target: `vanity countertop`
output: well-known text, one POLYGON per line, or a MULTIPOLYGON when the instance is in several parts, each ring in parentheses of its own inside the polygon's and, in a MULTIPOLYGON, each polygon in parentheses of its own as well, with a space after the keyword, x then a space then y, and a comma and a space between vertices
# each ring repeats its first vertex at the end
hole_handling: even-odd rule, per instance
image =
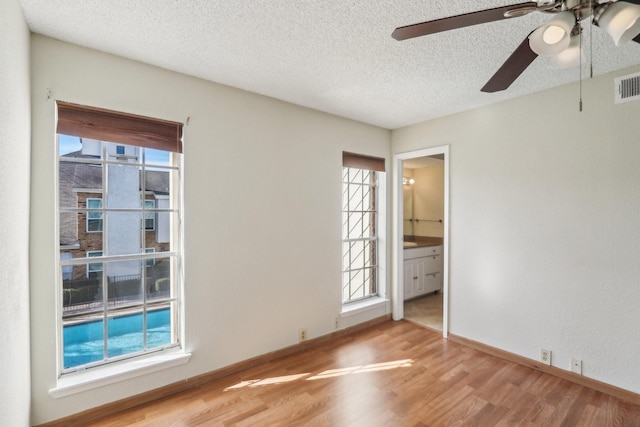
POLYGON ((404 236, 404 243, 403 248, 406 249, 423 247, 443 245, 443 238, 438 237, 422 236, 404 236))

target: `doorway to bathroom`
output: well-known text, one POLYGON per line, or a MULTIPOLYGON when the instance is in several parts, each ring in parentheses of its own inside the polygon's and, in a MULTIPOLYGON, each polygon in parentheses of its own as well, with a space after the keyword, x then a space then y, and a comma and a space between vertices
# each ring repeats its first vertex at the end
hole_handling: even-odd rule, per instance
POLYGON ((395 155, 394 160, 394 182, 396 190, 394 200, 394 262, 395 268, 393 292, 393 319, 404 319, 440 331, 446 338, 448 329, 448 231, 449 171, 448 145, 395 155))

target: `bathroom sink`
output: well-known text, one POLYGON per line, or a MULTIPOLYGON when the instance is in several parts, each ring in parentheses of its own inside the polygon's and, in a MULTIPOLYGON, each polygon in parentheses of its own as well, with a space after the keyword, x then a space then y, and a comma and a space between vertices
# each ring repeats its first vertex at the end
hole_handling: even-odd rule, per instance
POLYGON ((419 245, 415 242, 412 242, 408 241, 410 242, 403 242, 403 248, 406 248, 415 247, 419 245))

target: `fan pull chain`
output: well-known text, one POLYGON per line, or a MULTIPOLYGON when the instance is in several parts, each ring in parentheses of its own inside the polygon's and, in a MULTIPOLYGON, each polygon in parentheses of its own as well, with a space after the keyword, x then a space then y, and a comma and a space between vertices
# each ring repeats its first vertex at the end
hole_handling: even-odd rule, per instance
POLYGON ((582 90, 582 46, 583 36, 582 27, 580 23, 578 21, 579 33, 579 47, 580 51, 579 56, 579 67, 580 69, 579 74, 580 72, 579 79, 579 112, 583 112, 582 90))
POLYGON ((590 0, 591 20, 589 31, 589 37, 590 51, 589 55, 590 67, 590 77, 592 80, 593 76, 593 35, 594 19, 594 15, 595 11, 593 6, 593 2, 594 1, 590 0))
MULTIPOLYGON (((593 0, 589 0, 590 15, 591 19, 589 30, 589 50, 590 48, 589 57, 589 78, 592 79, 593 77, 593 26, 594 24, 593 19, 594 13, 593 0)), ((583 37, 583 29, 580 23, 578 23, 579 27, 580 35, 579 33, 580 39, 580 76, 579 89, 580 93, 579 108, 579 112, 583 112, 582 89, 582 59, 583 37)))

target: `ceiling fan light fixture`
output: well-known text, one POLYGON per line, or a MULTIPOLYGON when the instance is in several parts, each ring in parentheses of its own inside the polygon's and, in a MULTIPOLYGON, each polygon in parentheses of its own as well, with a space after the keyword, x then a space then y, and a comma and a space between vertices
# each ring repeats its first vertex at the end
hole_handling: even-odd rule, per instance
POLYGON ((575 17, 572 12, 560 12, 556 17, 534 31, 529 38, 530 47, 537 55, 544 56, 553 56, 558 54, 568 48, 570 41, 570 35, 576 21, 575 17))
POLYGON ((607 31, 612 38, 616 46, 628 42, 640 34, 640 6, 623 1, 612 2, 607 4, 597 20, 598 25, 607 31))
POLYGON ((550 65, 555 68, 570 68, 579 66, 582 58, 582 53, 580 39, 580 34, 571 36, 569 47, 558 54, 550 57, 550 65))
POLYGON ((555 25, 551 25, 545 29, 542 35, 543 41, 547 44, 553 45, 559 43, 563 38, 566 33, 565 30, 560 27, 555 25))

